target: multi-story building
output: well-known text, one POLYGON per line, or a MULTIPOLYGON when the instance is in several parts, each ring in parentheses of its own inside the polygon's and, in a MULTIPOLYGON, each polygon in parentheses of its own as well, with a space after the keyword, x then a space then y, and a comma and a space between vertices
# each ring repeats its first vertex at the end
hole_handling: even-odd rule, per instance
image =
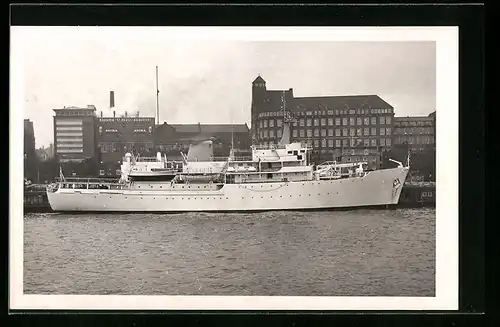
POLYGON ((28 119, 24 119, 24 177, 28 179, 33 181, 36 177, 36 173, 37 157, 35 147, 35 138, 34 131, 33 122, 28 119))
POLYGON ((381 152, 391 149, 393 142, 393 126, 394 108, 377 95, 334 96, 312 97, 294 97, 293 89, 285 90, 267 90, 266 83, 259 75, 252 84, 252 127, 254 143, 263 144, 276 144, 282 136, 283 105, 294 116, 295 120, 291 127, 291 140, 306 143, 316 149, 316 161, 333 160, 344 162, 353 162, 364 161, 368 162, 370 168, 375 169, 381 166, 381 152))
POLYGON ((435 181, 436 163, 436 113, 435 111, 427 116, 399 117, 395 117, 394 149, 391 155, 397 159, 402 158, 407 152, 411 152, 411 157, 410 180, 414 180, 435 181))
POLYGON ((128 116, 127 112, 118 118, 114 110, 113 117, 102 117, 102 111, 100 116, 97 120, 97 142, 100 155, 99 158, 99 176, 115 176, 121 174, 119 173, 121 162, 126 152, 131 152, 135 155, 149 156, 153 156, 154 141, 155 117, 141 117, 138 112, 135 116, 128 116))
POLYGON ((129 117, 126 112, 122 117, 99 117, 97 122, 98 128, 98 144, 101 156, 100 159, 103 163, 121 161, 125 153, 129 151, 135 154, 140 154, 144 155, 152 153, 154 146, 154 141, 155 117, 140 117, 138 112, 135 117, 129 117))
POLYGON ((98 155, 96 144, 96 117, 95 113, 96 109, 94 105, 88 105, 87 108, 71 107, 65 107, 61 109, 54 109, 55 114, 54 119, 54 149, 56 158, 60 162, 80 162, 97 159, 98 155))
POLYGON ((395 145, 407 144, 412 151, 422 151, 429 147, 433 147, 435 144, 435 134, 436 120, 435 111, 428 116, 396 117, 394 119, 394 141, 395 145))
POLYGON ((250 151, 251 142, 251 134, 247 124, 164 124, 156 126, 155 135, 155 147, 160 151, 165 152, 178 151, 176 150, 184 151, 188 149, 190 144, 198 139, 214 138, 214 155, 219 156, 228 156, 231 146, 236 150, 242 150, 239 152, 250 151))

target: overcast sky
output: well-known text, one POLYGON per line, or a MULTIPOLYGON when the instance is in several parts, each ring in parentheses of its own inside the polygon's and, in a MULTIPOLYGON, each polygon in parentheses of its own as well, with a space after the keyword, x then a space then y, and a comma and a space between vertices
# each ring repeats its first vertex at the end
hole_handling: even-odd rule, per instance
POLYGON ((117 115, 127 110, 132 115, 138 110, 142 116, 154 116, 156 111, 155 65, 159 65, 160 120, 170 123, 250 123, 251 83, 259 74, 266 80, 268 89, 294 89, 294 96, 377 94, 393 106, 397 116, 427 115, 436 109, 436 47, 434 42, 281 42, 174 40, 170 39, 125 37, 115 38, 111 35, 91 37, 40 29, 31 33, 29 48, 24 53, 24 117, 33 120, 37 147, 53 142, 52 109, 67 106, 85 106, 91 103, 106 115, 112 115, 109 109, 109 91, 114 90, 117 115))

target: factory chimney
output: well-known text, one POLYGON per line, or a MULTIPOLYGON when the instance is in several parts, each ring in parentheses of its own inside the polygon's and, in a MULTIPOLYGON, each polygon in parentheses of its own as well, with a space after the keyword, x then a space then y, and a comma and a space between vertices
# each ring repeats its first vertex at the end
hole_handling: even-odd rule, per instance
POLYGON ((113 118, 117 117, 116 116, 116 113, 113 109, 113 118))
POLYGON ((110 109, 114 108, 115 106, 115 104, 114 91, 110 91, 110 109))
POLYGON ((100 116, 102 119, 103 115, 103 111, 100 111, 100 116))
POLYGON ((139 117, 139 111, 137 111, 136 116, 137 117, 139 117))
POLYGON ((125 111, 124 114, 125 117, 127 117, 127 111, 125 111))

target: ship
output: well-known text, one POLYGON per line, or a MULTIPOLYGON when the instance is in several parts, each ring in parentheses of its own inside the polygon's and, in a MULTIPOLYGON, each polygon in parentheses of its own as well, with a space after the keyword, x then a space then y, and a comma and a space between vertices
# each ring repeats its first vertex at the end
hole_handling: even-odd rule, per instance
POLYGON ((47 197, 53 211, 63 212, 243 212, 281 210, 316 210, 340 208, 353 208, 394 205, 398 203, 402 188, 409 171, 409 156, 406 164, 393 160, 398 167, 384 169, 366 170, 367 162, 340 163, 332 161, 316 165, 310 161, 312 149, 308 144, 300 142, 290 142, 290 125, 294 118, 283 109, 282 137, 278 144, 264 145, 252 145, 250 158, 235 157, 232 153, 226 158, 214 158, 212 140, 198 141, 192 144, 181 165, 174 164, 158 153, 156 158, 137 158, 131 153, 126 153, 122 161, 120 178, 116 182, 88 179, 65 178, 61 170, 59 180, 47 188, 47 197))

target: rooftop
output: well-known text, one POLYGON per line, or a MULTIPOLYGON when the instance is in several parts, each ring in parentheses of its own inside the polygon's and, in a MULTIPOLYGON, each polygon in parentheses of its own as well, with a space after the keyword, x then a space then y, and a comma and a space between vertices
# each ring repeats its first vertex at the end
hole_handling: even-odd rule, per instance
POLYGON ((232 133, 230 132, 239 133, 248 133, 249 129, 246 123, 244 124, 168 124, 174 128, 176 132, 181 133, 200 133, 205 134, 228 133, 232 133))
POLYGON ((382 99, 377 95, 351 95, 347 96, 329 96, 307 97, 294 97, 294 110, 301 111, 305 109, 303 108, 310 109, 364 109, 362 108, 371 109, 394 109, 391 105, 382 99))

